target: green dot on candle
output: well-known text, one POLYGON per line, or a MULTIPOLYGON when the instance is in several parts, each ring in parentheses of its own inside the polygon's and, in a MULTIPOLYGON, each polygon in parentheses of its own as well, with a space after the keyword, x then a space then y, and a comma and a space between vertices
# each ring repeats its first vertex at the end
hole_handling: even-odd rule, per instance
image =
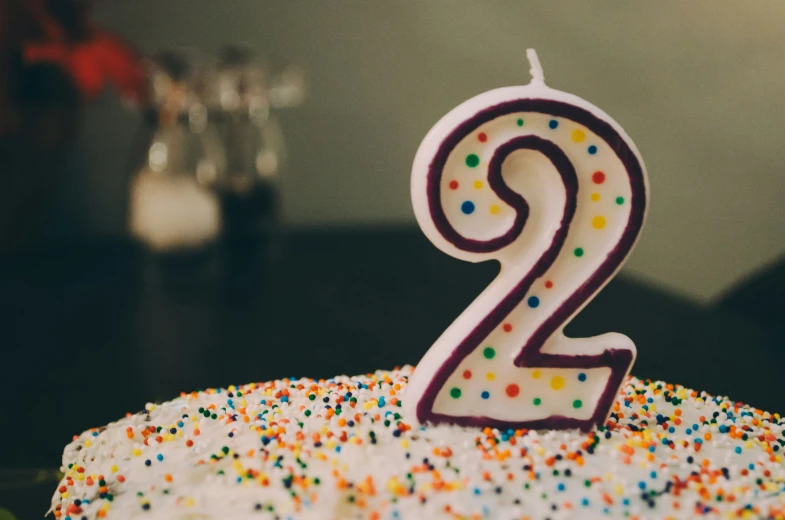
POLYGON ((539 406, 541 403, 542 402, 540 398, 536 398, 533 400, 533 404, 536 406, 539 406))
POLYGON ((577 257, 582 257, 584 254, 584 249, 579 247, 574 249, 574 255, 577 257))
POLYGON ((466 165, 473 168, 479 165, 480 161, 479 157, 475 154, 469 154, 466 158, 466 165))
POLYGON ((462 393, 460 389, 456 387, 455 387, 450 390, 450 396, 455 399, 460 398, 460 397, 462 393))
POLYGON ((582 407, 582 401, 578 399, 577 399, 573 401, 573 407, 576 409, 578 409, 582 407))
POLYGON ((491 347, 486 347, 483 351, 483 356, 487 359, 492 359, 495 355, 495 350, 491 347))
POLYGON ((625 200, 624 197, 620 196, 615 199, 615 200, 618 205, 622 205, 623 204, 625 200))
POLYGON ((522 127, 524 124, 524 120, 522 119, 518 119, 517 121, 517 125, 520 127, 522 127))

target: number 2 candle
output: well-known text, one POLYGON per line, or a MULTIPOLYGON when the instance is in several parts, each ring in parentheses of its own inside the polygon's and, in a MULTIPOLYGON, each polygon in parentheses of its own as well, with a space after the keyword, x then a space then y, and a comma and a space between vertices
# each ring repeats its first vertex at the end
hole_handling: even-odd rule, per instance
POLYGON ((513 428, 559 429, 578 428, 586 430, 605 421, 616 396, 637 355, 633 342, 623 334, 609 333, 590 338, 566 338, 562 329, 618 271, 633 247, 644 224, 648 203, 648 188, 644 164, 637 149, 620 125, 598 108, 579 97, 547 87, 535 52, 528 50, 532 80, 528 85, 494 89, 468 100, 443 117, 425 137, 414 159, 411 182, 412 200, 418 224, 434 245, 451 256, 471 262, 497 260, 501 266, 499 275, 444 332, 419 363, 406 390, 404 402, 418 422, 513 428))

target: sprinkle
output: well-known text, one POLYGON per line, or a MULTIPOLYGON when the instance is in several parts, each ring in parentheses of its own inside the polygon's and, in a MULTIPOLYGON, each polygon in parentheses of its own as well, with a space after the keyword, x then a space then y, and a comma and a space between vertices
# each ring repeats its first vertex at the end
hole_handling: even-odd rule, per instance
MULTIPOLYGON (((250 515, 285 520, 317 515, 321 508, 339 498, 343 516, 378 520, 408 518, 431 506, 449 518, 514 518, 528 511, 544 511, 542 516, 591 518, 616 515, 634 517, 782 517, 784 512, 782 447, 785 443, 782 419, 742 404, 668 384, 628 378, 614 404, 608 422, 587 433, 574 430, 555 432, 506 428, 466 428, 417 426, 401 408, 411 367, 356 377, 340 377, 322 380, 289 379, 187 393, 169 403, 149 406, 143 414, 131 415, 108 426, 105 434, 94 428, 76 437, 65 453, 64 475, 52 500, 57 519, 125 518, 153 511, 163 519, 189 515, 183 508, 196 508, 206 518, 250 515), (234 497, 229 502, 200 499, 208 495, 234 497)), ((537 407, 546 402, 588 414, 589 372, 538 369, 519 379, 494 365, 503 357, 492 346, 483 346, 481 361, 488 367, 475 374, 461 369, 451 380, 447 400, 460 399, 489 406, 499 400, 509 406, 537 407), (488 384, 467 393, 465 384, 488 384)), ((499 333, 512 332, 514 327, 502 322, 499 333)))

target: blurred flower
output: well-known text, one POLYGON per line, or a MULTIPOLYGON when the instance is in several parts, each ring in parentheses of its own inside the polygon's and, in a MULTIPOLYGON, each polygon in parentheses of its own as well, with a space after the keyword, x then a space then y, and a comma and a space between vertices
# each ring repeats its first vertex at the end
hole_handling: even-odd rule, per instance
POLYGON ((5 9, 0 10, 0 33, 14 25, 25 27, 18 36, 19 42, 5 42, 11 45, 18 44, 24 65, 55 64, 68 74, 83 98, 90 99, 99 95, 109 82, 122 96, 137 103, 144 103, 147 99, 147 83, 143 64, 133 49, 119 38, 93 24, 89 19, 90 3, 84 0, 0 0, 0 4, 5 4, 5 9))

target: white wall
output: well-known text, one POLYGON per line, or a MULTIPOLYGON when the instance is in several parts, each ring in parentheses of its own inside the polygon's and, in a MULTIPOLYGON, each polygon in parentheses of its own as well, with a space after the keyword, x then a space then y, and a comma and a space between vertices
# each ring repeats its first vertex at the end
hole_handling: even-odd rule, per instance
MULTIPOLYGON (((98 19, 146 51, 187 44, 212 52, 227 43, 245 43, 268 54, 286 56, 306 66, 311 94, 306 107, 283 117, 291 156, 285 188, 287 222, 294 224, 413 223, 408 188, 410 163, 421 138, 436 120, 461 101, 487 89, 528 81, 525 47, 537 47, 550 86, 573 92, 600 106, 621 123, 636 142, 648 166, 652 188, 652 211, 643 238, 626 271, 700 300, 714 298, 738 278, 785 253, 785 102, 785 3, 776 0, 691 2, 675 1, 642 2, 396 1, 273 2, 253 0, 106 0, 99 4, 98 19)), ((118 177, 107 170, 122 166, 125 157, 102 157, 81 182, 83 210, 98 231, 122 231, 121 217, 117 216, 118 177)), ((133 120, 114 111, 110 124, 103 115, 107 106, 92 107, 87 121, 88 151, 119 150, 114 134, 126 138, 133 120)))

